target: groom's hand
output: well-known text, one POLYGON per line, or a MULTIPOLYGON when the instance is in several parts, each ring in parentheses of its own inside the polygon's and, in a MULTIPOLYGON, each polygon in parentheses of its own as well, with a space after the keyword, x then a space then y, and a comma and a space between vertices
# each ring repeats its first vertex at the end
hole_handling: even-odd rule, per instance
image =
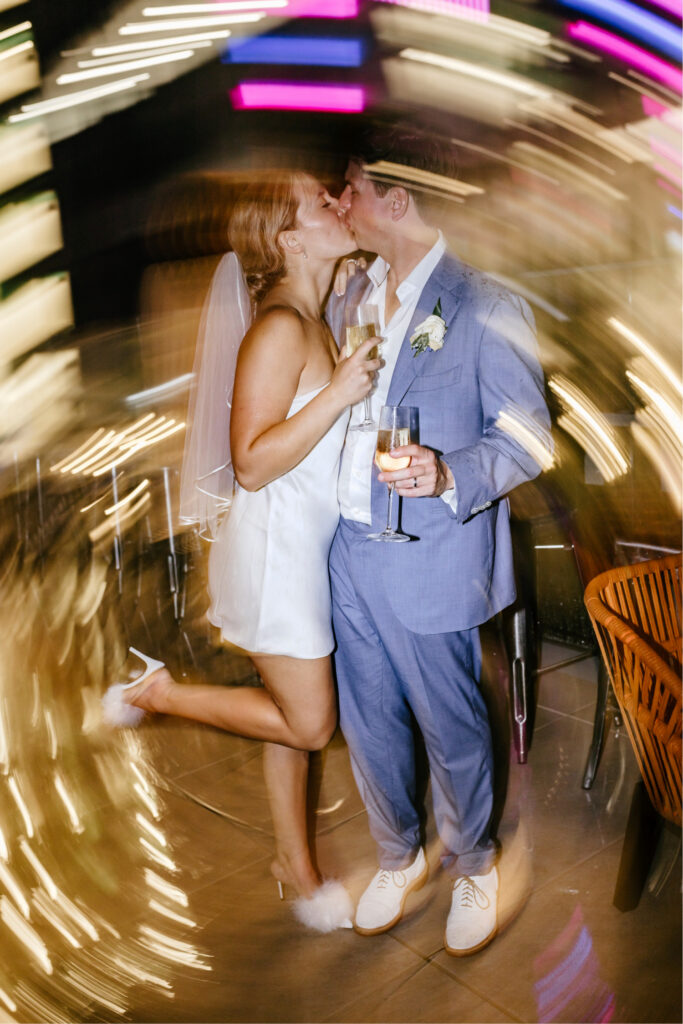
POLYGON ((444 491, 456 486, 450 468, 436 454, 432 449, 415 444, 410 444, 391 450, 391 456, 397 458, 410 456, 411 461, 407 468, 379 473, 378 479, 386 484, 393 482, 397 493, 402 497, 408 498, 419 497, 439 497, 444 491))

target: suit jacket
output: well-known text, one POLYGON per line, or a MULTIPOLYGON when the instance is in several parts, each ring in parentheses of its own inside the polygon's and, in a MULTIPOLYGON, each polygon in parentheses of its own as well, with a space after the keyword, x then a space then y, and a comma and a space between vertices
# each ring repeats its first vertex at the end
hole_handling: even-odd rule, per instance
MULTIPOLYGON (((419 633, 458 631, 478 626, 514 600, 515 591, 507 495, 515 486, 536 476, 541 467, 515 435, 524 437, 524 431, 504 429, 499 417, 502 411, 550 448, 550 420, 544 396, 544 378, 538 359, 533 315, 527 303, 490 278, 446 253, 437 265, 422 292, 396 362, 386 404, 419 407, 420 443, 435 450, 450 467, 456 484, 457 513, 441 498, 402 499, 401 524, 404 531, 419 540, 399 545, 366 542, 364 572, 382 575, 395 614, 405 627, 419 633), (409 340, 418 325, 433 312, 439 299, 446 330, 442 349, 414 355, 409 340)), ((366 274, 354 276, 343 300, 333 295, 328 306, 328 320, 338 342, 343 341, 343 313, 346 302, 359 302, 369 282, 366 274)), ((382 530, 386 522, 387 486, 377 481, 377 469, 372 469, 372 526, 360 529, 382 530)))

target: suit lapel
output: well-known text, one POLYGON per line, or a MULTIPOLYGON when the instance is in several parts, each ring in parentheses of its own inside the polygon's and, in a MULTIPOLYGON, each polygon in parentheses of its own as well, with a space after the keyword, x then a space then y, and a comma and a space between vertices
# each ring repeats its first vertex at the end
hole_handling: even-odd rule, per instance
POLYGON ((402 342, 386 400, 388 405, 399 405, 415 377, 424 371, 428 361, 435 353, 424 352, 415 357, 410 344, 410 338, 417 328, 434 310, 439 300, 441 301, 441 314, 446 324, 447 331, 457 311, 458 303, 458 278, 449 280, 440 273, 444 267, 444 259, 442 259, 424 286, 412 319, 402 342))

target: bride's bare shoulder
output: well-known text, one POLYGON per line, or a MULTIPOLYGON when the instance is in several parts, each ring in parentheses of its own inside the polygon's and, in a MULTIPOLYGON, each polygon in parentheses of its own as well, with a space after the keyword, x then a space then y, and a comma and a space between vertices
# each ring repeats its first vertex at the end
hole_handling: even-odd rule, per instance
POLYGON ((292 307, 285 304, 270 302, 259 309, 253 323, 244 340, 241 347, 245 354, 268 354, 272 359, 280 352, 290 360, 298 350, 304 359, 307 345, 304 322, 299 312, 292 307))

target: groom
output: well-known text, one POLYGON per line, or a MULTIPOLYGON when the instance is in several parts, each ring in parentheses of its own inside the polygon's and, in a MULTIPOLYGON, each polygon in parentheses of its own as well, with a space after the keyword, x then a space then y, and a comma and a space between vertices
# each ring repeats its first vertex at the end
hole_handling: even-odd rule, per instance
MULTIPOLYGON (((372 468, 376 434, 349 430, 343 454, 339 486, 341 517, 330 558, 341 724, 378 852, 379 869, 359 900, 353 927, 367 936, 386 931, 401 919, 408 894, 425 883, 429 868, 420 842, 413 722, 421 729, 429 760, 436 823, 443 846, 442 865, 454 882, 444 946, 451 955, 466 956, 486 946, 496 934, 498 889, 495 846, 488 829, 492 810, 492 748, 486 709, 479 687, 481 656, 478 627, 515 599, 507 493, 541 471, 524 440, 550 448, 549 422, 530 309, 523 300, 453 256, 428 212, 423 191, 413 190, 410 166, 434 174, 429 187, 447 187, 455 172, 436 144, 391 134, 349 163, 340 204, 360 248, 379 254, 367 273, 350 279, 345 298, 331 298, 327 317, 338 341, 343 344, 344 305, 365 302, 378 305, 383 361, 372 402, 375 420, 383 404, 417 406, 421 441, 395 450, 411 457, 409 468, 379 474, 372 468), (383 529, 390 481, 402 499, 402 530, 416 539, 404 544, 369 542, 366 534, 383 529)), ((360 419, 360 409, 353 411, 351 426, 360 419)))

